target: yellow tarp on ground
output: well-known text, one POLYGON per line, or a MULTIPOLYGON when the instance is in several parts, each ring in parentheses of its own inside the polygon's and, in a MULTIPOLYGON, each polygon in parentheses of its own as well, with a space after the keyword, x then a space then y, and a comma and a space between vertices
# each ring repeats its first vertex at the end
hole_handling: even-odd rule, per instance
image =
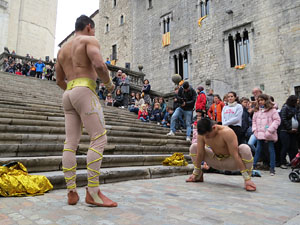
POLYGON ((183 153, 174 153, 172 156, 168 157, 164 160, 162 164, 165 166, 187 166, 188 164, 185 159, 183 153))
POLYGON ((53 189, 53 185, 50 182, 45 176, 37 175, 29 175, 25 166, 22 163, 18 162, 16 164, 9 167, 7 166, 0 166, 0 196, 8 197, 19 196, 28 196, 41 195, 50 190, 53 189))

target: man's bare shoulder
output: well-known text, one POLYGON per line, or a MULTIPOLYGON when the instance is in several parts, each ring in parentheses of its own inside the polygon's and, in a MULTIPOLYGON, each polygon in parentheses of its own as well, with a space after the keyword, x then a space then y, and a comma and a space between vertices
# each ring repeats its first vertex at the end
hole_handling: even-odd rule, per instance
POLYGON ((235 133, 230 127, 219 125, 219 132, 218 130, 219 135, 220 135, 226 140, 232 140, 236 135, 235 133))

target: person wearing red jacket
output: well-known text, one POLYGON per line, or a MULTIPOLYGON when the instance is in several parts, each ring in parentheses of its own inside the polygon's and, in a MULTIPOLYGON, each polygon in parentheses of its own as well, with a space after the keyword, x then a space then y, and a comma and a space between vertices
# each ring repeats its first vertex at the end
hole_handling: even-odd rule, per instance
POLYGON ((206 96, 204 92, 204 88, 201 86, 199 86, 196 91, 198 95, 197 98, 195 106, 196 113, 198 111, 206 111, 206 96))
POLYGON ((141 108, 138 113, 138 119, 144 122, 149 122, 149 117, 146 105, 144 103, 143 105, 142 103, 141 108))

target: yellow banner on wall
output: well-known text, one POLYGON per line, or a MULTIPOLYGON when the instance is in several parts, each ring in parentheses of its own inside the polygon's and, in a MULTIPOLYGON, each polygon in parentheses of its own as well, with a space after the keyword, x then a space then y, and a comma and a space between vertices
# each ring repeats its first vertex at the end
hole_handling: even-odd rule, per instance
POLYGON ((164 47, 170 45, 170 32, 166 32, 168 33, 163 34, 162 39, 162 46, 164 47))

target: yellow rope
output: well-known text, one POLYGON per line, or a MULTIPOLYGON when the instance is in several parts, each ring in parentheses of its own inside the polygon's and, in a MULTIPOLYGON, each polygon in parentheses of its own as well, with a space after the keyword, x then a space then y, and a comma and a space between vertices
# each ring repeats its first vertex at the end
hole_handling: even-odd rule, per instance
POLYGON ((248 163, 252 163, 253 161, 253 156, 250 160, 244 159, 242 159, 243 162, 248 163))
POLYGON ((76 153, 74 150, 70 149, 63 149, 63 153, 65 151, 69 151, 75 153, 76 153))
MULTIPOLYGON (((72 189, 76 188, 76 174, 70 177, 67 177, 65 176, 66 183, 67 182, 71 180, 74 180, 75 182, 75 184, 70 186, 67 186, 68 189, 72 189)), ((71 172, 69 171, 74 172, 76 172, 77 163, 76 165, 70 168, 68 168, 62 167, 64 173, 67 172, 71 172)))
POLYGON ((96 159, 92 161, 87 164, 87 168, 88 170, 93 172, 97 174, 93 176, 88 178, 88 187, 95 187, 99 186, 99 178, 98 181, 92 181, 92 179, 99 177, 101 173, 100 172, 93 169, 89 168, 89 164, 90 166, 91 164, 99 161, 103 159, 103 155, 99 152, 96 150, 92 148, 89 148, 89 150, 91 150, 100 155, 100 158, 96 159))
MULTIPOLYGON (((108 132, 105 130, 104 133, 103 133, 99 135, 94 138, 91 138, 92 141, 94 141, 103 136, 108 132)), ((94 151, 94 150, 93 149, 93 151, 94 151)), ((98 152, 97 151, 97 153, 98 153, 98 152)), ((99 154, 100 154, 100 153, 99 152, 99 154)))

